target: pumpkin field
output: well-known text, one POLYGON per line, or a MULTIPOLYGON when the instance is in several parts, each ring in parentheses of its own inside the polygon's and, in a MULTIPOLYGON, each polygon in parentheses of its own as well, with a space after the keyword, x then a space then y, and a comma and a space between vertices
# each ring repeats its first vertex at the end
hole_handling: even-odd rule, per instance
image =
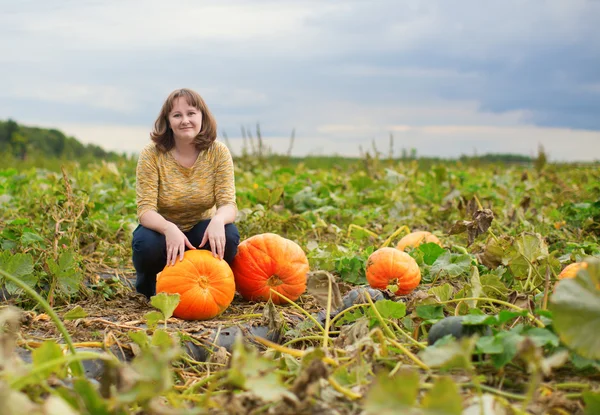
POLYGON ((307 277, 288 291, 270 289, 267 296, 256 294, 256 271, 235 271, 237 288, 225 304, 206 304, 207 320, 179 319, 176 310, 183 296, 164 292, 149 299, 135 292, 135 273, 131 259, 132 233, 136 226, 135 159, 84 165, 68 162, 51 169, 20 167, 0 169, 0 414, 378 414, 600 414, 600 169, 598 164, 518 163, 393 159, 368 155, 360 159, 263 157, 244 155, 235 159, 238 217, 236 222, 242 243, 256 236, 268 237, 269 251, 282 272, 269 280, 276 286, 290 272, 307 277), (423 230, 408 243, 404 236, 423 230))

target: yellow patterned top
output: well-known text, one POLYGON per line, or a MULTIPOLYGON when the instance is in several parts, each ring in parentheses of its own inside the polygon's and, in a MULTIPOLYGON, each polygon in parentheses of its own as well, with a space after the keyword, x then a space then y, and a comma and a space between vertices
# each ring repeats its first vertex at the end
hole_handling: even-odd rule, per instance
POLYGON ((156 148, 155 144, 151 143, 144 147, 139 156, 136 172, 136 187, 137 213, 138 221, 145 212, 152 210, 157 212, 167 220, 177 225, 179 229, 185 232, 189 230, 201 220, 210 219, 218 208, 224 205, 236 205, 233 161, 228 148, 222 143, 215 141, 208 149, 201 151, 194 165, 190 168, 183 167, 174 157, 171 152, 163 153, 156 148))

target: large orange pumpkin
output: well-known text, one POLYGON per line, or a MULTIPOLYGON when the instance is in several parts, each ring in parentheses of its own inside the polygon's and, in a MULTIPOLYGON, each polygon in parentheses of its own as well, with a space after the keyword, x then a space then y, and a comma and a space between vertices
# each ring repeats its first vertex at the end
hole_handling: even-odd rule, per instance
POLYGON ((558 279, 573 278, 577 275, 577 272, 581 269, 586 269, 588 264, 585 262, 575 262, 565 267, 558 276, 558 279))
POLYGON ((233 273, 227 262, 214 257, 209 250, 187 250, 182 261, 177 260, 174 266, 167 266, 157 276, 156 292, 180 293, 180 302, 174 312, 174 316, 186 320, 204 320, 214 318, 223 312, 232 302, 235 292, 235 283, 233 273))
POLYGON ((434 235, 430 232, 426 231, 416 231, 411 233, 410 233, 402 238, 397 245, 396 248, 402 251, 404 251, 406 247, 416 248, 418 246, 423 243, 435 243, 441 246, 441 241, 434 235))
POLYGON ((241 296, 250 301, 268 301, 269 297, 276 304, 285 304, 285 300, 270 291, 272 289, 294 301, 306 290, 307 274, 309 270, 308 259, 300 246, 292 241, 272 233, 265 233, 250 237, 239 244, 237 253, 232 265, 237 290, 241 296))
POLYGON ((377 250, 370 255, 366 264, 366 277, 368 282, 371 287, 381 289, 386 289, 390 286, 397 286, 397 290, 394 295, 405 295, 413 291, 419 284, 421 279, 421 275, 419 267, 415 260, 408 254, 397 249, 389 247, 385 247, 377 250))

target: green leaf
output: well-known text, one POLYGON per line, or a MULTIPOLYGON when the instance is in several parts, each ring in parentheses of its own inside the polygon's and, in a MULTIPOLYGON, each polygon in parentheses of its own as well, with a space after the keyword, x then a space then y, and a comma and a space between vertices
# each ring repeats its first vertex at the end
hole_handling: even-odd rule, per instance
POLYGON ((477 351, 486 354, 499 354, 504 351, 503 342, 499 337, 493 336, 484 336, 477 339, 476 345, 477 347, 477 351))
POLYGON ((31 245, 37 242, 44 242, 44 238, 43 238, 39 235, 35 233, 29 232, 23 232, 20 239, 21 244, 25 245, 26 246, 31 245))
POLYGON ((411 408, 416 404, 419 387, 419 374, 415 371, 408 369, 401 369, 397 374, 390 378, 388 374, 383 372, 378 374, 376 380, 366 394, 364 407, 366 415, 389 415, 401 413, 404 410, 411 408))
POLYGON ((531 338, 536 345, 542 347, 547 346, 558 347, 560 342, 558 336, 547 329, 543 328, 536 327, 528 330, 525 333, 526 336, 531 338))
POLYGON ((111 413, 109 407, 108 400, 104 400, 102 396, 99 393, 96 387, 94 387, 88 379, 74 379, 73 388, 79 398, 85 406, 87 413, 101 415, 110 415, 111 413))
MULTIPOLYGON (((12 254, 7 251, 0 252, 0 269, 2 269, 13 276, 18 278, 32 288, 34 288, 37 283, 37 278, 33 275, 33 260, 31 254, 21 254, 23 253, 12 254)), ((12 295, 19 292, 20 288, 11 282, 8 281, 5 283, 8 293, 12 295)))
POLYGON ((77 305, 76 307, 64 314, 63 319, 66 320, 73 320, 87 317, 87 313, 86 312, 81 306, 77 305))
POLYGON ((446 301, 450 299, 451 299, 453 292, 453 287, 449 283, 445 283, 444 285, 433 287, 432 288, 428 290, 428 293, 435 295, 439 300, 440 301, 446 301))
POLYGON ((146 321, 147 325, 150 330, 154 330, 157 326, 159 321, 163 319, 164 317, 162 313, 158 311, 151 311, 149 312, 144 314, 144 317, 146 321))
MULTIPOLYGON (((62 348, 53 340, 50 340, 43 342, 41 346, 32 352, 32 360, 34 366, 38 366, 49 361, 60 358, 63 356, 62 348)), ((52 373, 56 373, 59 368, 54 366, 53 368, 49 368, 41 372, 43 377, 46 378, 52 373)))
POLYGON ((466 368, 470 367, 471 361, 471 355, 476 343, 475 337, 465 337, 459 340, 452 339, 440 345, 437 342, 435 346, 430 346, 420 352, 419 355, 424 363, 433 368, 443 368, 447 369, 456 368, 466 368))
POLYGON ((544 258, 548 256, 548 248, 540 234, 522 233, 516 240, 516 246, 519 253, 525 257, 528 261, 533 263, 544 258))
POLYGON ((425 305, 421 305, 416 307, 417 316, 425 320, 430 320, 428 321, 443 319, 444 317, 443 309, 443 305, 433 304, 429 304, 425 305))
MULTIPOLYGON (((149 348, 150 346, 150 340, 146 332, 141 330, 137 331, 129 331, 128 334, 131 339, 139 346, 141 350, 145 350, 149 348)), ((154 312, 158 314, 160 313, 156 312, 154 312)))
POLYGON ((74 294, 79 291, 83 279, 83 275, 75 259, 75 254, 72 250, 62 251, 59 256, 58 263, 51 258, 48 258, 46 262, 51 273, 56 280, 58 289, 61 293, 69 295, 74 294))
POLYGON ((564 344, 582 356, 591 359, 600 359, 600 290, 597 289, 586 271, 582 271, 573 279, 562 280, 556 287, 555 293, 551 296, 550 309, 553 314, 553 323, 555 330, 564 344))
POLYGON ((151 346, 157 346, 159 349, 164 350, 168 349, 174 345, 174 341, 171 337, 165 330, 161 329, 157 329, 153 334, 151 341, 151 346))
POLYGON ((483 291, 487 297, 494 298, 504 298, 508 292, 508 288, 506 286, 501 280, 499 275, 495 274, 485 274, 480 277, 480 282, 482 286, 483 291))
POLYGON ((502 310, 496 315, 474 314, 465 315, 463 321, 463 325, 491 325, 489 326, 501 325, 515 318, 524 316, 528 315, 526 310, 520 311, 514 311, 502 310))
POLYGON ((585 405, 585 415, 593 415, 600 414, 600 392, 587 391, 582 394, 585 405))
MULTIPOLYGON (((481 296, 483 289, 481 283, 479 271, 477 266, 473 265, 471 268, 470 284, 471 290, 471 297, 477 298, 481 296)), ((477 307, 477 300, 467 300, 466 302, 469 307, 473 309, 477 307)))
MULTIPOLYGON (((384 319, 400 319, 406 315, 406 305, 401 302, 397 302, 390 300, 381 300, 374 303, 375 308, 376 308, 384 319)), ((369 309, 373 317, 375 317, 374 310, 369 309)))
POLYGON ((283 194, 284 190, 284 188, 280 186, 278 186, 271 191, 268 200, 268 206, 270 207, 276 204, 281 198, 283 194))
POLYGON ((430 265, 434 264, 437 259, 443 254, 448 251, 441 247, 437 244, 432 242, 428 242, 420 245, 418 249, 423 252, 424 256, 423 255, 423 260, 425 264, 430 265))
POLYGON ((177 307, 179 303, 180 299, 180 295, 178 294, 159 293, 151 298, 151 305, 160 310, 163 314, 165 319, 165 323, 172 316, 174 311, 177 307))
POLYGON ((462 412, 462 400, 459 389, 452 379, 446 376, 443 376, 436 379, 432 388, 424 396, 421 405, 426 415, 439 415, 443 414, 448 415, 460 415, 462 412))
POLYGON ((446 252, 438 257, 431 267, 429 272, 434 276, 438 274, 445 275, 454 278, 467 273, 471 267, 471 256, 467 254, 457 254, 446 252))
POLYGON ((513 360, 517 353, 518 349, 518 344, 525 338, 517 331, 512 330, 508 332, 503 332, 496 334, 497 339, 502 345, 502 352, 494 355, 492 355, 492 361, 495 367, 499 369, 504 366, 508 363, 513 360))

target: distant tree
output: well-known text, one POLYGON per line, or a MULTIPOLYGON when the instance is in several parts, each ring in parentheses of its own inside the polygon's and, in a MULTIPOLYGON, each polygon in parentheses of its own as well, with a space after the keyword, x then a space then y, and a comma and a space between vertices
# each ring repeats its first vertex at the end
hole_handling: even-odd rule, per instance
POLYGON ((26 136, 17 131, 12 134, 10 143, 13 151, 14 156, 21 160, 25 160, 27 155, 28 144, 28 140, 26 136))

